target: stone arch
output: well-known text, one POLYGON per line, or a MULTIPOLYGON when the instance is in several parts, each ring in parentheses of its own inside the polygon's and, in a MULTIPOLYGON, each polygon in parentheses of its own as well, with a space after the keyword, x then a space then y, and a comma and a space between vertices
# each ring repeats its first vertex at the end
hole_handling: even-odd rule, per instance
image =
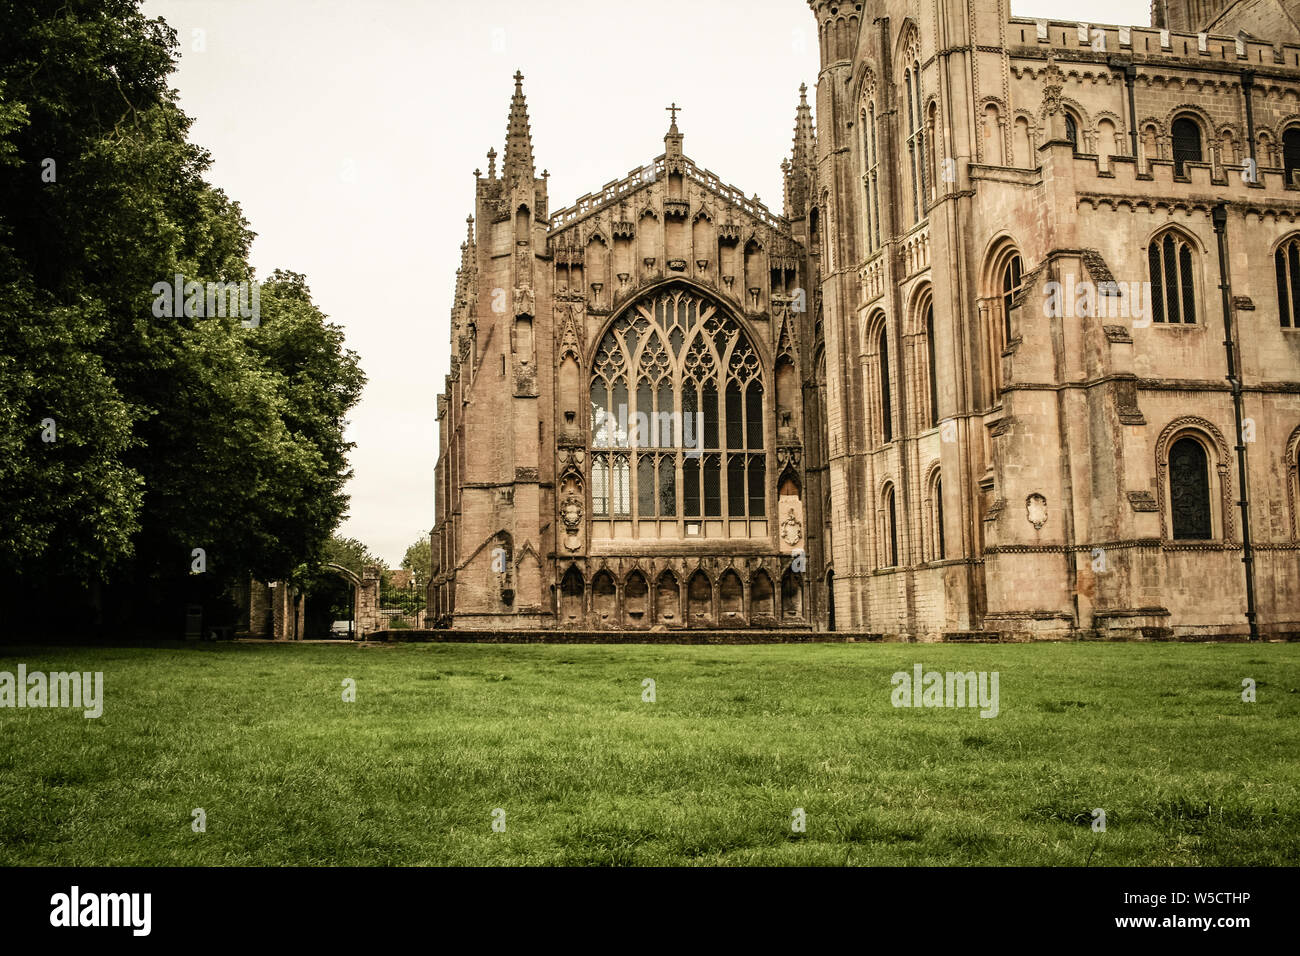
POLYGON ((938 422, 938 387, 939 381, 932 288, 928 281, 918 282, 912 289, 906 311, 905 343, 908 373, 905 381, 909 388, 910 407, 916 410, 915 426, 919 429, 934 427, 938 422))
POLYGON ((1285 446, 1283 466, 1283 473, 1286 477, 1291 537, 1293 541, 1300 540, 1300 515, 1297 515, 1297 508, 1300 504, 1300 424, 1291 433, 1285 446))
POLYGON ((803 605, 803 575, 795 572, 792 568, 788 568, 783 574, 781 582, 781 614, 784 621, 802 620, 804 616, 803 605))
POLYGON ((982 384, 981 392, 985 408, 998 402, 1003 384, 1003 354, 1015 339, 1015 331, 1012 327, 1011 312, 1022 288, 1026 267, 1017 242, 1007 232, 1001 232, 988 242, 983 259, 977 300, 978 332, 980 367, 977 374, 982 384))
POLYGON ((1161 538, 1167 542, 1172 540, 1169 510, 1170 505, 1168 492, 1170 451, 1175 442, 1184 437, 1193 437, 1203 445, 1207 454, 1207 472, 1211 483, 1210 494, 1212 525, 1212 540, 1231 541, 1234 537, 1231 472, 1228 446, 1221 431, 1212 422, 1198 416, 1181 416, 1171 421, 1161 432, 1156 443, 1157 483, 1157 496, 1161 525, 1161 538))
POLYGON ((634 569, 626 577, 623 590, 623 616, 625 625, 636 628, 648 626, 651 620, 649 587, 645 576, 640 569, 634 569))
MULTIPOLYGON (((371 579, 364 579, 348 568, 334 562, 326 562, 321 565, 322 569, 330 572, 344 579, 352 589, 352 599, 351 636, 357 640, 364 634, 381 629, 381 622, 379 612, 379 578, 377 574, 371 579)), ((305 601, 302 615, 305 622, 305 601)))
POLYGON ((671 569, 664 569, 656 581, 655 597, 656 623, 663 626, 680 626, 682 622, 681 599, 681 587, 676 575, 671 569))
POLYGON ((594 622, 597 626, 608 627, 618 625, 618 602, 617 587, 612 573, 604 567, 593 578, 591 584, 591 609, 594 622))
POLYGON ((692 625, 712 625, 714 621, 713 583, 703 568, 699 568, 688 578, 687 591, 687 622, 692 625))
POLYGON ((775 592, 772 580, 766 570, 760 568, 753 573, 750 583, 750 601, 749 614, 751 623, 775 623, 775 592))
POLYGON ((561 625, 576 626, 582 623, 584 615, 584 603, 586 583, 577 565, 571 564, 561 580, 558 614, 561 625))
POLYGON ((734 568, 728 568, 720 575, 717 588, 718 596, 719 626, 744 625, 746 621, 744 604, 745 598, 743 583, 734 568))

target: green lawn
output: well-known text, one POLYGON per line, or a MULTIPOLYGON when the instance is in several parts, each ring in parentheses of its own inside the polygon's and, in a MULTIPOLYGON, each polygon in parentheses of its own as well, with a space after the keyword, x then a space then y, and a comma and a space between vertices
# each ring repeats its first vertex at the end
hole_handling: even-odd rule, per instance
POLYGON ((3 648, 0 669, 104 671, 104 715, 95 721, 73 710, 0 709, 0 865, 466 864, 829 864, 1296 865, 1300 853, 1300 646, 1138 644, 689 646, 322 645, 204 645, 169 648, 3 648), (1000 715, 984 720, 975 709, 895 709, 890 676, 919 662, 929 669, 999 671, 1000 715), (1257 681, 1257 703, 1240 700, 1245 676, 1257 681), (1092 808, 1105 809, 1107 832, 1092 831, 1092 808), (806 812, 806 833, 791 832, 793 809, 806 812), (356 680, 356 703, 342 701, 344 678, 356 680), (194 808, 206 811, 206 833, 192 832, 194 808), (645 678, 655 680, 656 702, 641 700, 645 678), (505 810, 505 832, 491 829, 497 808, 505 810))

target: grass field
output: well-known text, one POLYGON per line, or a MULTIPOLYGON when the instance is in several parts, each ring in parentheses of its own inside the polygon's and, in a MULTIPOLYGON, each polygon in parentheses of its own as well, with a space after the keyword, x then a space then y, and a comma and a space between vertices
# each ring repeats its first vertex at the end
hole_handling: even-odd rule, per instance
POLYGON ((103 717, 87 720, 79 710, 0 709, 0 864, 124 865, 347 864, 829 864, 1295 865, 1300 859, 1300 645, 1051 644, 1047 645, 557 646, 455 645, 335 646, 237 644, 156 648, 3 648, 0 671, 103 671, 103 717), (1000 714, 984 720, 975 709, 904 709, 891 706, 892 673, 925 669, 999 672, 1000 714), (1245 677, 1256 680, 1258 702, 1240 699, 1245 677), (1092 808, 1105 809, 1106 832, 1093 832, 1092 808), (806 813, 806 833, 791 830, 795 807, 806 813), (343 702, 343 679, 356 681, 356 702, 343 702), (206 812, 206 833, 192 830, 193 809, 206 812), (642 701, 644 679, 655 680, 655 703, 642 701), (496 809, 505 810, 505 832, 491 828, 496 809))

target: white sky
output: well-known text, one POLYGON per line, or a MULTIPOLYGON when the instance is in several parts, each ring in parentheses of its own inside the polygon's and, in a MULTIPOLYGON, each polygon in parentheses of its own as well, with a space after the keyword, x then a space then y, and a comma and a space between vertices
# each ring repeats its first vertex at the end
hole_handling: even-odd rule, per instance
MULTIPOLYGON (((551 209, 559 209, 662 153, 668 103, 677 101, 686 154, 779 213, 783 202, 779 162, 789 155, 799 83, 816 84, 815 24, 804 0, 700 0, 681 6, 612 0, 496 0, 492 4, 442 0, 144 0, 145 14, 165 18, 179 33, 182 62, 174 79, 193 124, 191 138, 214 155, 209 179, 240 203, 256 234, 251 259, 263 279, 278 267, 305 273, 316 304, 343 329, 370 380, 347 431, 354 448, 350 515, 341 527, 396 567, 408 545, 429 531, 434 520, 433 475, 437 451, 435 399, 449 366, 449 312, 466 217, 473 210, 473 169, 486 169, 489 146, 501 153, 514 71, 523 70, 539 174, 549 168, 551 209)), ((1146 2, 1013 0, 1015 15, 1137 25, 1150 23, 1146 2)))

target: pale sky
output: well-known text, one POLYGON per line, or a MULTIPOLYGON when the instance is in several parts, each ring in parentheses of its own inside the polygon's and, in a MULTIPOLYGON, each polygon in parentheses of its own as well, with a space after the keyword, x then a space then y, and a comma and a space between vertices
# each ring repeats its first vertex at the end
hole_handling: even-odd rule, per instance
MULTIPOLYGON (((396 567, 408 545, 429 532, 434 520, 433 475, 437 452, 435 398, 449 369, 449 313, 466 216, 473 211, 473 170, 487 168, 486 150, 502 151, 513 73, 523 71, 538 171, 548 168, 551 209, 559 209, 661 154, 670 101, 685 107, 678 119, 687 156, 781 213, 781 160, 789 155, 799 84, 815 85, 818 66, 814 20, 804 0, 698 0, 683 6, 609 0, 496 0, 492 4, 438 0, 145 0, 144 13, 165 18, 178 32, 182 58, 175 78, 183 108, 194 120, 190 138, 213 153, 208 179, 238 201, 256 234, 251 259, 261 279, 278 267, 305 273, 316 304, 342 328, 370 381, 346 433, 353 443, 350 515, 340 528, 396 567)), ((1133 25, 1149 25, 1148 3, 1025 0, 1012 3, 1015 15, 1133 25)))

